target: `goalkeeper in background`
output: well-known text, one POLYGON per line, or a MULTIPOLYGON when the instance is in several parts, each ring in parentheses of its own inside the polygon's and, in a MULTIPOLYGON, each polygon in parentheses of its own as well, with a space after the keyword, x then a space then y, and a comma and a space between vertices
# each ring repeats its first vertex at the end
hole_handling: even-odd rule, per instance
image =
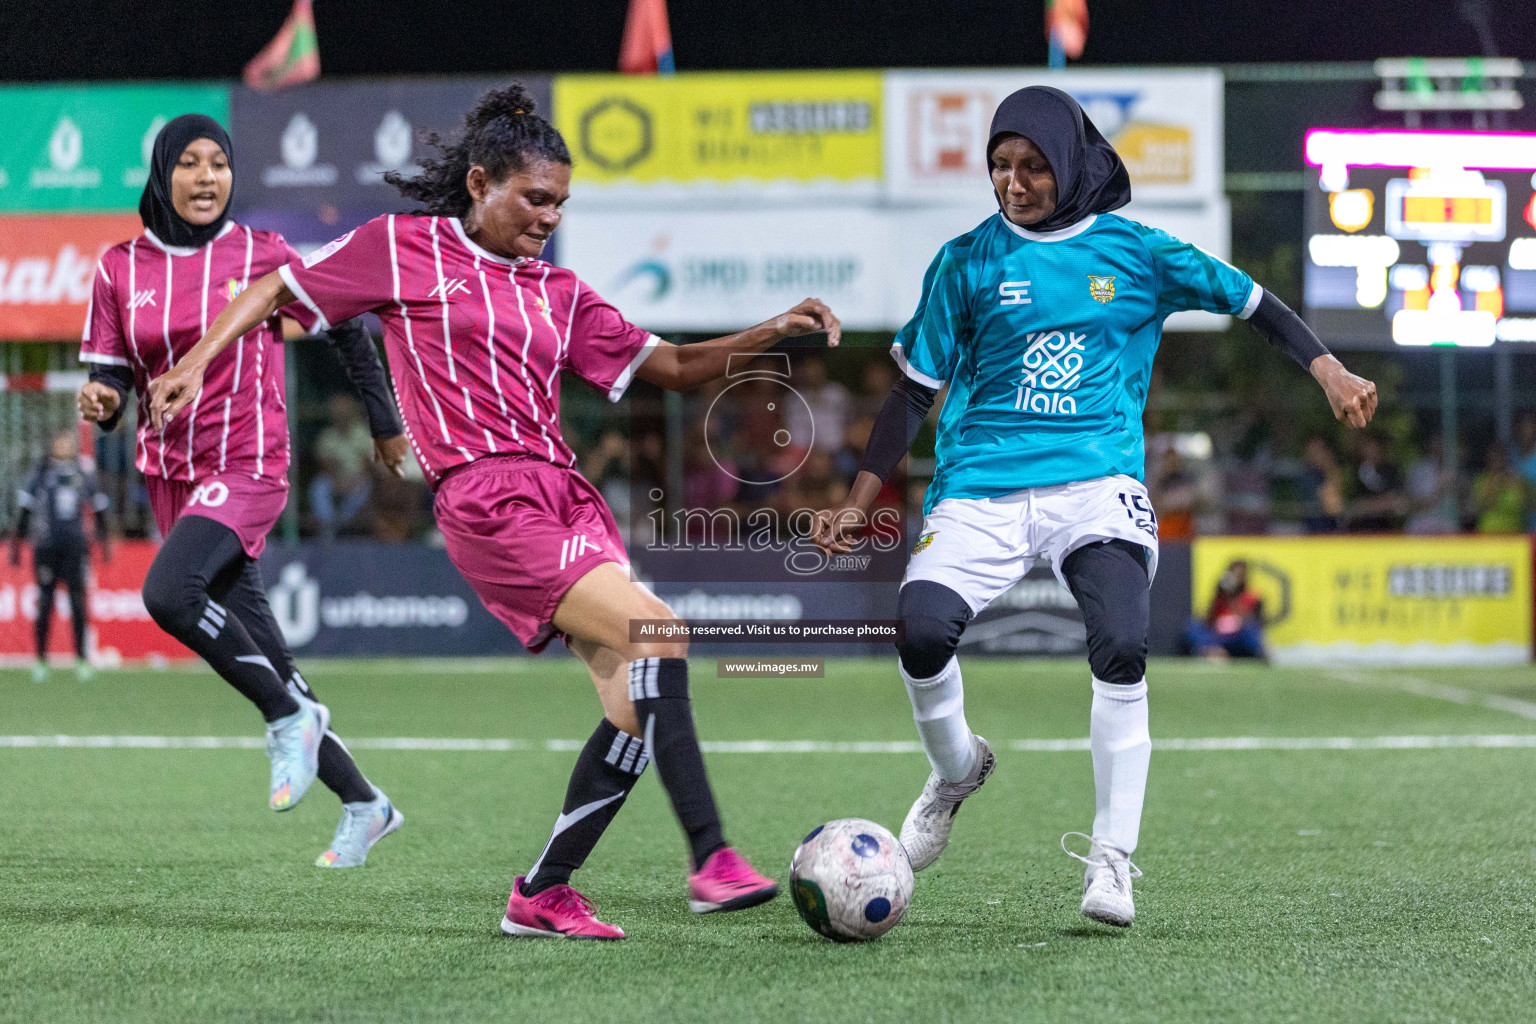
POLYGON ((76 675, 84 682, 91 674, 86 642, 87 617, 85 596, 89 549, 83 514, 88 506, 94 513, 96 535, 105 559, 110 557, 106 496, 98 490, 94 476, 82 465, 73 428, 59 431, 51 441, 50 455, 33 470, 17 493, 19 513, 9 555, 13 566, 22 565, 21 548, 25 540, 32 541, 33 565, 38 590, 35 626, 38 661, 32 672, 33 682, 45 682, 48 674, 47 651, 57 584, 63 582, 68 593, 76 654, 76 675))

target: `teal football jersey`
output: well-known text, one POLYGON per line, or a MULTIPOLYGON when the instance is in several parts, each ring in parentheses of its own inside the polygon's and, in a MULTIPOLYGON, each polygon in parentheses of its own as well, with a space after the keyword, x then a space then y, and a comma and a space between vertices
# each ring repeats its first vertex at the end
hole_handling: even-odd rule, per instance
POLYGON ((1244 272, 1162 231, 1108 213, 1051 233, 1028 232, 998 214, 944 246, 929 267, 915 316, 897 335, 891 352, 909 377, 929 387, 950 386, 938 426, 936 473, 926 495, 925 512, 941 499, 994 497, 1025 489, 1122 474, 1144 478, 1143 416, 1149 376, 1165 317, 1176 311, 1198 309, 1247 318, 1257 306, 1263 292, 1244 272))

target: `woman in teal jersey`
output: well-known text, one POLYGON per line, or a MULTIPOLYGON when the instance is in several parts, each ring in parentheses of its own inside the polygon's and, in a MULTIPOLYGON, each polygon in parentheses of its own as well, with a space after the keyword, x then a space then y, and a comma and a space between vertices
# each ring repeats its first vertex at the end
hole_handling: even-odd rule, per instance
POLYGON ((1150 583, 1158 562, 1157 522, 1144 485, 1142 420, 1150 371, 1166 315, 1196 308, 1246 319, 1314 375, 1339 419, 1363 428, 1376 410, 1375 386, 1345 370, 1295 314, 1241 271, 1190 244, 1111 213, 1130 201, 1130 181, 1120 158, 1070 96, 1054 88, 1030 87, 1008 96, 995 114, 986 151, 999 213, 944 246, 927 271, 917 312, 895 339, 892 354, 904 372, 877 420, 857 480, 842 505, 819 513, 813 538, 828 553, 847 552, 885 478, 905 454, 941 386, 949 386, 938 429, 936 469, 900 596, 899 615, 907 623, 899 663, 932 772, 900 835, 917 871, 932 863, 947 846, 953 815, 994 769, 993 753, 966 723, 956 646, 968 621, 1040 561, 1048 562, 1079 603, 1087 628, 1093 694, 1090 729, 1097 806, 1087 863, 1082 910, 1092 920, 1126 927, 1134 917, 1131 883, 1149 760, 1145 666, 1150 583))

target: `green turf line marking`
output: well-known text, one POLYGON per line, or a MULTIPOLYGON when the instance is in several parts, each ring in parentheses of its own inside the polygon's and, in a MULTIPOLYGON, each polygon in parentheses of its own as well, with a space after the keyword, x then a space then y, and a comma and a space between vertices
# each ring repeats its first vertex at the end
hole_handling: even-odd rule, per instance
POLYGON ((1494 694, 1487 694, 1452 686, 1434 683, 1414 676, 1391 673, 1379 677, 1348 670, 1336 670, 1328 674, 1335 679, 1356 685, 1383 686, 1419 696, 1433 698, 1470 706, 1480 706, 1517 715, 1524 718, 1536 720, 1536 703, 1494 694))

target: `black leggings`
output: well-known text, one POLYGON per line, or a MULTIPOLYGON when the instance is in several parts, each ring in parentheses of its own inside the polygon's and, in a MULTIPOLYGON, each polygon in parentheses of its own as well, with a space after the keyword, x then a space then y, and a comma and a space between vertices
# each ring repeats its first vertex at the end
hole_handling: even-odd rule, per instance
MULTIPOLYGON (((185 515, 175 524, 146 576, 143 592, 146 607, 159 626, 193 650, 221 676, 255 704, 268 723, 299 710, 294 692, 319 700, 293 665, 292 655, 272 613, 257 562, 247 556, 238 536, 229 527, 202 516, 185 515)), ((319 778, 346 802, 372 800, 375 793, 335 733, 328 731, 321 744, 319 778)))
POLYGON ((34 569, 38 592, 35 638, 39 661, 46 660, 48 639, 51 628, 57 583, 64 583, 68 594, 76 654, 82 661, 87 656, 85 639, 87 624, 85 584, 85 567, 88 551, 83 543, 58 546, 42 546, 34 549, 34 569))
MULTIPOLYGON (((1145 547, 1118 539, 1090 544, 1073 552, 1063 563, 1062 573, 1085 618, 1091 668, 1096 678, 1110 683, 1135 684, 1145 677, 1150 587, 1145 547)), ((897 646, 904 670, 915 679, 933 678, 947 665, 973 613, 961 595, 937 582, 919 580, 906 584, 899 594, 898 617, 905 621, 905 640, 897 646)))

